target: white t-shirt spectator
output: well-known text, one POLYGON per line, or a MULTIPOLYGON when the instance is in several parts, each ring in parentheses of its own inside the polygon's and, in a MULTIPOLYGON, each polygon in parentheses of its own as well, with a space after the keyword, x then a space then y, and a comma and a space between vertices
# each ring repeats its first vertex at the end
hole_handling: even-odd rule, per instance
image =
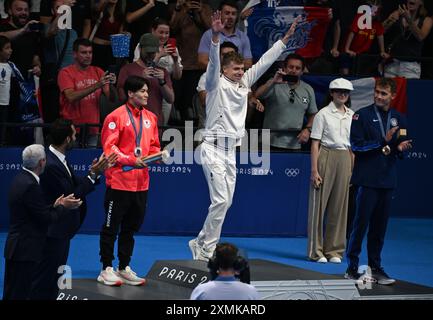
POLYGON ((0 105, 1 105, 5 106, 10 104, 10 91, 11 85, 12 69, 8 63, 0 63, 0 105))

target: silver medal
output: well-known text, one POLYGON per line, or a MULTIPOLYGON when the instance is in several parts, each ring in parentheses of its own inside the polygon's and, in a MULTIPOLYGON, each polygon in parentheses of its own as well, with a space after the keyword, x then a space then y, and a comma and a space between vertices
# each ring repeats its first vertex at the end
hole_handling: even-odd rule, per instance
POLYGON ((134 150, 134 154, 136 157, 140 157, 142 153, 142 151, 141 147, 136 147, 134 150))

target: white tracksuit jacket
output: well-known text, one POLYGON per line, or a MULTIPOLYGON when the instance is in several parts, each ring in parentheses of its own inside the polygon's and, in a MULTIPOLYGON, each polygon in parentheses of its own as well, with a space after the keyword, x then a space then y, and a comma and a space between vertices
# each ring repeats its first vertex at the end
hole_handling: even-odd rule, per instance
POLYGON ((200 255, 205 258, 210 258, 219 240, 222 227, 226 213, 231 205, 235 187, 236 177, 236 146, 240 145, 241 139, 244 135, 248 95, 251 87, 276 60, 286 48, 281 40, 275 43, 261 58, 258 62, 245 72, 240 83, 233 82, 221 74, 219 43, 212 43, 209 55, 209 61, 206 73, 206 125, 203 133, 204 141, 200 146, 200 155, 205 176, 208 184, 211 203, 206 220, 202 229, 196 239, 196 243, 200 249, 200 255), (219 144, 213 144, 216 138, 219 144))

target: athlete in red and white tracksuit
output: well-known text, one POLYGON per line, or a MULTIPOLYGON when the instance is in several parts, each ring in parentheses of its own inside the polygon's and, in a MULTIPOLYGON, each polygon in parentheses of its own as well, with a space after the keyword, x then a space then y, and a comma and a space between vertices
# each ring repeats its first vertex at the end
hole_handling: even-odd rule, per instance
POLYGON ((251 87, 278 58, 283 52, 290 37, 294 32, 297 22, 293 23, 290 29, 281 40, 277 41, 260 59, 257 63, 244 73, 242 58, 233 53, 229 59, 223 58, 221 67, 219 48, 219 34, 222 30, 223 26, 219 12, 215 12, 212 18, 212 42, 209 54, 209 62, 206 73, 206 123, 203 135, 203 142, 200 146, 200 153, 201 161, 209 189, 211 204, 208 210, 208 214, 202 229, 196 239, 190 240, 189 245, 194 259, 201 260, 209 260, 220 238, 222 226, 228 209, 231 205, 235 187, 236 177, 236 146, 240 145, 244 132, 247 107, 248 93, 251 87))
MULTIPOLYGON (((147 194, 149 186, 149 176, 148 169, 139 159, 160 151, 160 144, 158 135, 157 118, 153 113, 147 110, 135 100, 129 96, 128 102, 115 110, 106 117, 102 130, 102 145, 105 154, 117 153, 118 157, 116 165, 106 170, 106 182, 107 188, 104 202, 106 214, 106 218, 100 234, 100 255, 104 271, 108 267, 112 267, 112 260, 114 260, 114 244, 118 235, 118 248, 119 270, 123 270, 128 266, 132 255, 134 244, 133 234, 138 231, 142 224, 145 213, 147 194), (122 171, 123 166, 137 167, 129 171, 122 171), (137 148, 141 148, 141 155, 137 154, 137 148)), ((140 97, 147 102, 147 86, 145 96, 140 97)), ((107 283, 103 281, 104 276, 101 272, 101 282, 107 283)))

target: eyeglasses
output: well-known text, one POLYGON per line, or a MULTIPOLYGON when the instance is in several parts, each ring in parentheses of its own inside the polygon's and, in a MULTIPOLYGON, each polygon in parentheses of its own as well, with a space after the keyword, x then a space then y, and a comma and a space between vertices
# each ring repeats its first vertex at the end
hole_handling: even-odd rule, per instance
POLYGON ((289 99, 290 103, 292 103, 293 104, 295 100, 295 91, 294 89, 290 89, 289 94, 289 99))

